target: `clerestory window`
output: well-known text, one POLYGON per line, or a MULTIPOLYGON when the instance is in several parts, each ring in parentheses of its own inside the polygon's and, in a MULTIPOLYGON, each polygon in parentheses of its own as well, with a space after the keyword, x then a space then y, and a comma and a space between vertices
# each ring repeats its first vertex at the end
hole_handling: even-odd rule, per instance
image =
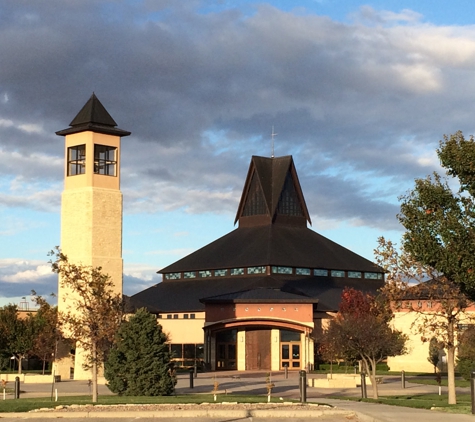
POLYGON ((272 267, 272 273, 283 274, 292 274, 293 272, 293 271, 292 267, 273 266, 272 267))

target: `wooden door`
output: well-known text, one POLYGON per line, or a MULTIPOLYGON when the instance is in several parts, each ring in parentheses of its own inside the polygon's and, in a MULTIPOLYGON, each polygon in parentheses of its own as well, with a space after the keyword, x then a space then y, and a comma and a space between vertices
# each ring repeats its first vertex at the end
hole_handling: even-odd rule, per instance
POLYGON ((254 330, 246 331, 246 370, 271 370, 271 330, 266 330, 254 330))

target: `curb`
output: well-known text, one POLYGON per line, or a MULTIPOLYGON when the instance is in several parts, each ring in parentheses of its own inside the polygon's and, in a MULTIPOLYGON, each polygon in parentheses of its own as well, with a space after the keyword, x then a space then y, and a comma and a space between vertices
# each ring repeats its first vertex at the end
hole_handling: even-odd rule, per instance
POLYGON ((381 419, 378 419, 373 416, 357 411, 352 412, 357 416, 359 422, 381 422, 381 419))
POLYGON ((289 409, 281 410, 262 409, 246 410, 229 410, 221 409, 195 410, 193 411, 180 409, 182 410, 154 411, 127 411, 123 412, 117 411, 96 412, 98 411, 82 412, 36 412, 14 413, 0 413, 0 419, 9 418, 23 419, 36 418, 41 419, 92 418, 112 418, 116 419, 125 418, 197 418, 227 418, 242 419, 251 417, 258 418, 317 418, 323 416, 333 415, 352 416, 356 415, 358 412, 342 410, 293 410, 289 409))

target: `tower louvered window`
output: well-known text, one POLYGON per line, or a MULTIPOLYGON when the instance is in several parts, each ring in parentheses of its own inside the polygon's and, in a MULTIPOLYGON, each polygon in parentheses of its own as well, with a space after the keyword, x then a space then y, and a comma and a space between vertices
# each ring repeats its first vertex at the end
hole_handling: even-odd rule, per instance
POLYGON ((242 214, 243 216, 264 215, 267 213, 267 209, 264 196, 255 173, 254 173, 252 177, 250 186, 245 206, 242 214))
POLYGON ((281 215, 285 215, 297 217, 300 217, 304 215, 293 181, 290 171, 286 177, 284 188, 281 194, 278 205, 277 213, 281 215))

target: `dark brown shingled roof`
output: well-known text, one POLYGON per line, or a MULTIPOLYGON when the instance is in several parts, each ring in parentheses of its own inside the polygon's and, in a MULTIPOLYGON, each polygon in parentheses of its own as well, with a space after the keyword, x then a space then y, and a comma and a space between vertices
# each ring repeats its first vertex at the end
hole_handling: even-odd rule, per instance
MULTIPOLYGON (((281 266, 384 273, 382 268, 306 227, 306 221, 310 220, 291 156, 276 158, 252 157, 251 163, 237 214, 240 226, 235 230, 163 269, 158 273, 175 273, 189 271, 240 268, 255 266, 281 266), (285 206, 279 211, 279 201, 284 193, 290 194, 287 198, 296 213, 285 215, 285 206), (243 217, 248 199, 255 200, 251 213, 243 217), (243 219, 251 219, 250 224, 241 225, 243 219), (267 212, 267 216, 262 217, 261 212, 267 212), (250 195, 251 184, 254 190, 250 195)), ((190 279, 166 280, 133 296, 130 300, 150 304, 150 310, 161 313, 205 311, 204 302, 215 300, 248 300, 263 301, 290 298, 318 303, 318 311, 337 311, 343 290, 348 287, 374 294, 385 282, 381 280, 273 274, 269 275, 231 276, 190 279)))
POLYGON ((290 173, 302 210, 304 218, 311 224, 310 217, 301 188, 293 161, 292 156, 287 156, 271 158, 255 156, 252 156, 242 195, 235 219, 235 223, 240 220, 247 202, 253 176, 257 176, 260 188, 265 199, 268 216, 272 222, 275 218, 281 195, 284 189, 287 177, 290 173))
POLYGON ((94 93, 92 95, 69 125, 72 127, 56 132, 57 135, 63 136, 74 133, 86 131, 90 131, 120 136, 128 136, 131 132, 116 128, 117 124, 99 100, 94 93))
POLYGON ((240 227, 228 234, 163 269, 158 273, 167 273, 185 271, 269 265, 298 267, 377 272, 384 272, 377 265, 306 227, 300 227, 280 225, 266 225, 255 227, 240 227))
POLYGON ((199 302, 206 303, 275 303, 282 302, 291 303, 318 303, 318 299, 311 298, 303 294, 298 294, 290 292, 277 288, 258 288, 224 294, 202 299, 199 302))
MULTIPOLYGON (((242 226, 193 253, 162 269, 159 273, 167 273, 270 265, 296 267, 375 272, 384 272, 377 265, 300 224, 288 224, 288 220, 279 220, 269 219, 256 225, 242 226)), ((298 202, 307 213, 305 203, 291 157, 269 158, 253 156, 238 211, 238 217, 242 214, 253 175, 258 175, 260 185, 267 202, 267 209, 275 212, 286 181, 290 174, 295 191, 303 198, 298 202)))
POLYGON ((254 290, 253 295, 257 296, 256 289, 262 288, 261 293, 268 289, 276 289, 314 299, 318 299, 317 310, 322 311, 337 311, 341 300, 342 291, 347 287, 374 294, 384 285, 382 280, 353 279, 324 277, 292 277, 281 275, 273 275, 258 277, 260 276, 231 277, 168 281, 164 281, 132 296, 130 302, 138 301, 139 307, 146 303, 151 312, 161 313, 184 312, 197 312, 204 311, 205 305, 200 300, 230 293, 249 290, 254 290))

